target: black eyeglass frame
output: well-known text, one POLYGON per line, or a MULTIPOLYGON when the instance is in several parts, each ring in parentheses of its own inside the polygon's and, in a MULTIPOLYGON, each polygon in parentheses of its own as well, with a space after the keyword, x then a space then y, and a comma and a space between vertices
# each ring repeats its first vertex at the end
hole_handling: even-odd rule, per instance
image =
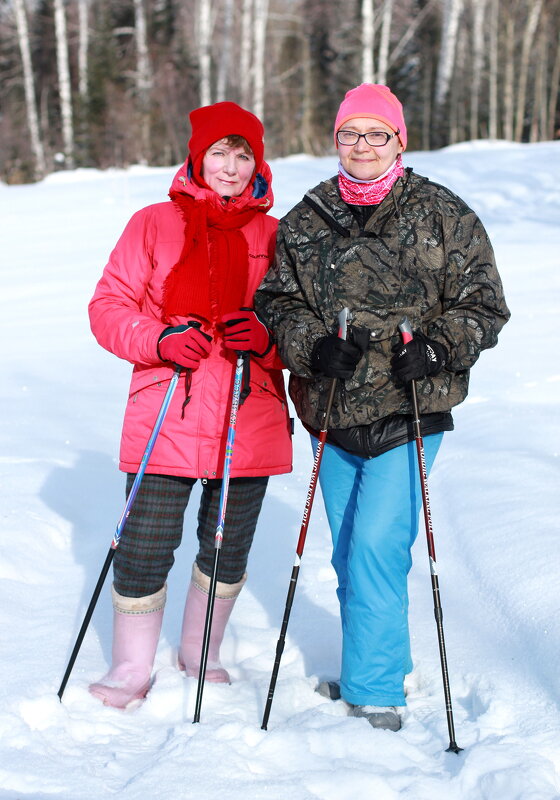
POLYGON ((370 131, 362 134, 357 132, 344 129, 342 129, 336 132, 336 138, 338 143, 344 146, 355 146, 359 141, 363 137, 368 145, 374 147, 381 147, 386 145, 389 141, 400 133, 400 129, 391 134, 384 131, 370 131), (378 136, 382 133, 387 139, 381 144, 374 144, 368 140, 368 136, 373 135, 378 136), (339 137, 340 133, 352 134, 357 137, 355 141, 351 143, 341 141, 339 137))

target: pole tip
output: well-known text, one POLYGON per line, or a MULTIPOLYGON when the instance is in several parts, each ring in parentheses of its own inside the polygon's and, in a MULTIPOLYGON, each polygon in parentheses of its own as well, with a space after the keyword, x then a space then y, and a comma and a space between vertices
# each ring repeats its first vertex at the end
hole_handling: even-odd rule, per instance
POLYGON ((446 752, 453 752, 456 754, 458 754, 463 751, 463 748, 459 747, 454 741, 451 741, 448 748, 447 747, 446 752))

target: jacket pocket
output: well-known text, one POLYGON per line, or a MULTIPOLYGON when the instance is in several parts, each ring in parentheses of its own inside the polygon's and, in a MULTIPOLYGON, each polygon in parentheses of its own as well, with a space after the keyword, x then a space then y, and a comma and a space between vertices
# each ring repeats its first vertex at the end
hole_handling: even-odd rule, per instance
POLYGON ((280 393, 272 380, 266 379, 254 380, 250 379, 251 395, 255 397, 268 400, 273 399, 278 402, 283 404, 283 408, 286 404, 286 396, 282 393, 280 393))
POLYGON ((149 368, 134 369, 129 389, 129 401, 136 402, 138 393, 149 387, 156 386, 166 389, 174 372, 171 368, 162 365, 149 368))

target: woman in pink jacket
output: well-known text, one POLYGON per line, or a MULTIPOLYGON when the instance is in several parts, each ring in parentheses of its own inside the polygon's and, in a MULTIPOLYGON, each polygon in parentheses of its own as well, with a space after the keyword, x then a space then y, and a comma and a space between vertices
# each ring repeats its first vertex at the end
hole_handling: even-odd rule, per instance
POLYGON ((269 476, 291 471, 290 425, 280 361, 269 332, 251 308, 253 296, 273 257, 277 220, 266 215, 273 203, 270 169, 264 160, 263 127, 257 117, 233 103, 224 102, 194 110, 190 115, 192 129, 188 159, 173 180, 169 201, 150 206, 134 214, 112 253, 89 306, 92 329, 100 345, 134 365, 121 442, 120 469, 127 473, 127 492, 131 487, 162 401, 177 364, 183 367, 183 390, 175 393, 114 557, 113 605, 114 609, 112 669, 89 690, 106 704, 121 708, 145 696, 149 688, 166 597, 166 579, 181 540, 184 514, 194 482, 202 480, 202 493, 198 516, 199 548, 188 589, 179 650, 179 663, 189 676, 198 676, 206 607, 211 574, 236 351, 250 352, 250 377, 238 415, 206 677, 208 681, 229 682, 229 676, 219 663, 219 649, 233 605, 246 579, 247 560, 269 476))

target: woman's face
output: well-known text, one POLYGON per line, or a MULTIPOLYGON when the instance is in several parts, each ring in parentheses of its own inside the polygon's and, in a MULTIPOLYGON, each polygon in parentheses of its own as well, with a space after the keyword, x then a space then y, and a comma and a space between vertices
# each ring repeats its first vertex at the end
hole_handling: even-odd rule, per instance
POLYGON ((208 148, 203 158, 202 165, 202 177, 208 186, 221 196, 237 196, 241 195, 249 183, 255 168, 255 160, 253 154, 248 152, 241 146, 230 146, 225 139, 221 139, 208 148))
MULTIPOLYGON (((380 147, 370 146, 362 136, 355 145, 348 145, 338 144, 339 157, 343 167, 351 175, 360 180, 373 180, 383 174, 394 162, 398 154, 402 152, 403 148, 397 136, 393 136, 386 144, 380 147)), ((375 131, 381 131, 391 134, 395 133, 387 124, 375 119, 358 117, 346 121, 341 129, 348 130, 363 134, 375 131)))

